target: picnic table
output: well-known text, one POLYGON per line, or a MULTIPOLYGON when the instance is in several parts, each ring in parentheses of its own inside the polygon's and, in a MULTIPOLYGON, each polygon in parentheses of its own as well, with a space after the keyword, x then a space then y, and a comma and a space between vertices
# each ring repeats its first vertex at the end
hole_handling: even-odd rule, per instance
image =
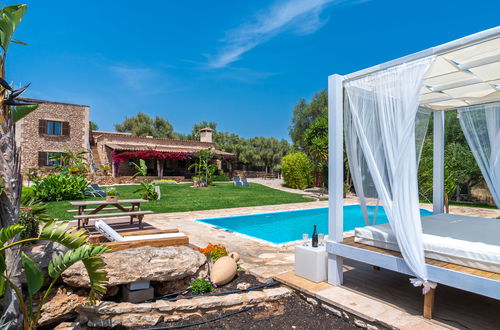
POLYGON ((82 221, 84 227, 90 219, 112 217, 130 216, 130 223, 132 224, 134 219, 137 218, 139 222, 139 227, 142 228, 142 220, 144 215, 154 213, 151 211, 141 211, 140 208, 141 203, 145 203, 149 200, 139 199, 123 199, 125 200, 108 201, 104 200, 92 201, 82 201, 70 202, 70 205, 78 207, 78 210, 68 210, 69 213, 78 213, 74 217, 78 222, 78 228, 80 228, 80 222, 82 221), (112 210, 117 210, 122 212, 106 213, 98 213, 102 211, 109 211, 112 210), (126 206, 123 204, 130 204, 130 206, 126 206))

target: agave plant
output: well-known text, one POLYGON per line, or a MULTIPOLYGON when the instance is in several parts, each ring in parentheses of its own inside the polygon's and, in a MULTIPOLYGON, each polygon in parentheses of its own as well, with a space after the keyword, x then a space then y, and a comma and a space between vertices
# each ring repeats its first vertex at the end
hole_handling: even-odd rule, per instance
POLYGON ((20 303, 20 307, 23 317, 23 328, 27 330, 36 328, 41 315, 42 308, 57 281, 63 272, 75 263, 82 261, 85 267, 90 280, 89 303, 94 303, 106 289, 107 275, 103 268, 104 264, 101 258, 101 254, 110 250, 102 245, 88 245, 88 233, 83 229, 75 231, 68 227, 68 221, 56 226, 56 221, 50 221, 43 228, 39 236, 16 241, 15 237, 24 231, 25 227, 18 224, 0 229, 0 287, 4 290, 6 282, 15 293, 20 303), (61 244, 69 249, 64 255, 54 257, 48 267, 48 274, 51 279, 49 285, 43 294, 39 304, 35 308, 32 297, 42 289, 44 282, 43 272, 36 266, 35 262, 25 254, 21 254, 22 267, 27 283, 27 291, 26 300, 23 295, 21 286, 14 284, 7 270, 5 257, 6 251, 15 248, 24 243, 38 241, 51 241, 61 244))

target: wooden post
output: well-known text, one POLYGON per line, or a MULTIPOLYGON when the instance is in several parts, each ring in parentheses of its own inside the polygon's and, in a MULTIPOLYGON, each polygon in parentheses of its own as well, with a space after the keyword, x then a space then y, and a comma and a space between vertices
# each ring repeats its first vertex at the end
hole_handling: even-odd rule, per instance
POLYGON ((435 293, 435 289, 431 288, 424 296, 423 316, 428 319, 432 319, 433 309, 434 309, 435 293))

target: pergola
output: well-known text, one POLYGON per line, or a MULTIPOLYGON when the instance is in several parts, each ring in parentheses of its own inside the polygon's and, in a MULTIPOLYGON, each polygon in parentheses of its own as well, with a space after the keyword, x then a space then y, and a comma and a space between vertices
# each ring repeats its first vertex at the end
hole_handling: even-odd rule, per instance
MULTIPOLYGON (((331 74, 328 81, 329 111, 329 236, 327 246, 328 256, 328 283, 341 286, 343 279, 343 257, 417 277, 411 282, 416 286, 423 285, 425 295, 424 316, 431 318, 435 284, 440 283, 500 300, 500 273, 493 271, 481 270, 463 266, 452 267, 447 263, 425 259, 422 238, 422 221, 419 213, 418 187, 416 183, 419 153, 419 126, 426 130, 426 123, 417 118, 420 111, 429 113, 434 117, 433 137, 433 214, 438 216, 444 212, 444 111, 457 109, 467 139, 496 203, 500 206, 500 27, 495 27, 454 41, 346 75, 331 74), (343 238, 343 196, 344 168, 343 159, 344 137, 357 194, 364 200, 363 184, 369 179, 386 211, 400 253, 386 253, 385 249, 368 246, 343 238), (490 138, 486 156, 482 139, 489 137, 490 138)), ((500 219, 495 233, 500 237, 500 219)), ((500 264, 500 253, 493 262, 500 264)))

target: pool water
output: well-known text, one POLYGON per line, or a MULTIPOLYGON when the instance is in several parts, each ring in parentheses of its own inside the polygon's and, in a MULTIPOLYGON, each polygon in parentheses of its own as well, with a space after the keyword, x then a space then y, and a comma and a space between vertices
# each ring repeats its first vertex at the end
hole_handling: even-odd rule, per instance
MULTIPOLYGON (((250 236, 276 244, 281 244, 302 239, 302 233, 308 233, 310 238, 313 231, 313 225, 317 224, 317 232, 327 234, 328 230, 328 208, 314 208, 316 209, 299 210, 250 215, 203 219, 197 220, 220 228, 250 236)), ((365 226, 364 218, 361 209, 360 205, 348 205, 344 207, 344 232, 351 231, 358 227, 365 226)), ((376 224, 382 224, 388 221, 385 213, 383 207, 378 207, 376 224)), ((370 219, 372 219, 376 208, 375 206, 367 206, 370 219)), ((429 211, 421 209, 419 213, 423 216, 433 214, 429 211)))

